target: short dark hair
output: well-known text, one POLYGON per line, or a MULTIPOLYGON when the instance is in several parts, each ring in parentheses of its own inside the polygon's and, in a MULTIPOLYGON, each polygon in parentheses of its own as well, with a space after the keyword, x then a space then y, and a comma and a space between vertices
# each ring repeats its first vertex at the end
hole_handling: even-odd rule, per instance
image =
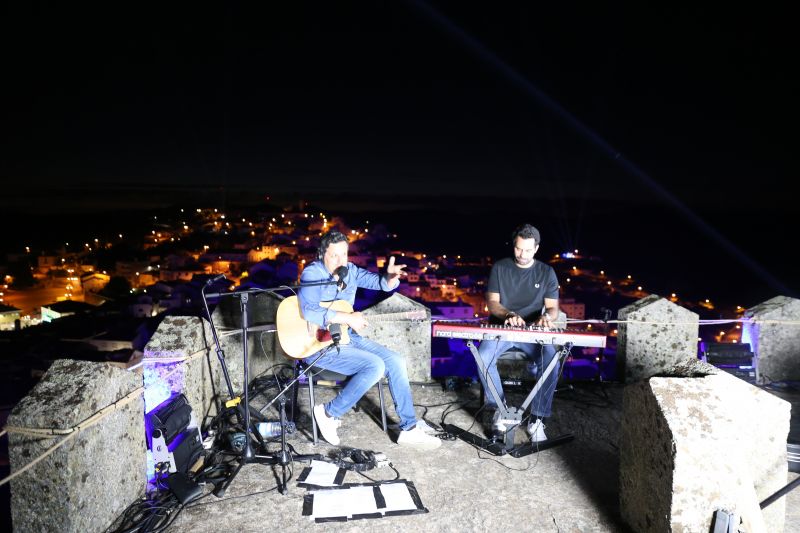
POLYGON ((323 260, 324 255, 331 244, 342 242, 348 242, 347 236, 337 230, 333 229, 324 234, 320 239, 318 250, 318 260, 323 260))
POLYGON ((529 224, 522 224, 514 229, 511 240, 513 245, 517 237, 525 239, 533 238, 538 246, 540 243, 540 233, 538 229, 533 226, 529 224))

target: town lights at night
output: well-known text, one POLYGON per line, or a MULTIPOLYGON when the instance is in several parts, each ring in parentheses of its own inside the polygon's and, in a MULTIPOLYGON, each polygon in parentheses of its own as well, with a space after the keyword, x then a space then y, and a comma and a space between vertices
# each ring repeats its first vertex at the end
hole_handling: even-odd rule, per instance
MULTIPOLYGON (((157 298, 167 301, 157 287, 190 280, 195 276, 223 273, 243 287, 263 284, 273 276, 284 276, 291 285, 308 264, 316 259, 318 240, 316 236, 322 225, 339 227, 352 243, 350 260, 355 264, 382 268, 390 255, 408 264, 407 277, 397 290, 404 295, 431 307, 446 309, 441 315, 464 321, 484 322, 490 310, 485 299, 489 267, 496 259, 477 249, 464 255, 454 253, 442 254, 443 249, 430 248, 431 262, 421 248, 404 248, 383 238, 397 235, 386 229, 367 247, 364 241, 377 235, 364 225, 360 229, 333 212, 319 219, 308 213, 300 213, 287 206, 283 215, 279 210, 254 214, 229 210, 230 221, 215 209, 188 209, 185 215, 172 214, 172 219, 153 224, 153 218, 145 215, 142 222, 150 227, 131 235, 127 228, 125 251, 137 243, 147 251, 134 260, 117 262, 104 278, 100 276, 94 251, 103 249, 102 264, 114 265, 106 256, 106 250, 114 251, 112 233, 104 235, 103 247, 99 246, 99 238, 90 239, 83 249, 59 250, 46 259, 48 267, 66 271, 69 265, 69 277, 52 292, 60 299, 90 300, 111 277, 124 278, 130 283, 121 291, 130 293, 140 309, 157 305, 157 298), (200 244, 202 240, 211 241, 214 245, 200 244), (210 254, 212 246, 219 255, 210 254)), ((644 297, 642 284, 632 285, 632 274, 617 275, 624 267, 612 265, 612 275, 607 276, 593 256, 578 257, 579 249, 554 255, 543 254, 557 271, 565 312, 576 328, 617 336, 617 329, 610 332, 591 314, 602 298, 621 302, 644 297)), ((729 333, 702 332, 708 338, 723 338, 730 343, 742 333, 731 328, 729 333)), ((639 272, 641 283, 647 282, 649 290, 659 290, 643 276, 649 272, 639 272)), ((40 253, 40 243, 32 242, 23 249, 29 254, 34 247, 40 253)), ((42 277, 47 272, 41 259, 35 276, 42 277)), ((1 296, 7 301, 18 291, 11 289, 1 296)), ((610 353, 600 358, 604 364, 609 362, 610 353)), ((587 362, 595 361, 594 352, 586 357, 587 362)), ((665 291, 674 301, 678 294, 665 291)), ((110 288, 119 289, 116 278, 110 288)), ((696 295, 693 302, 702 302, 696 295)))

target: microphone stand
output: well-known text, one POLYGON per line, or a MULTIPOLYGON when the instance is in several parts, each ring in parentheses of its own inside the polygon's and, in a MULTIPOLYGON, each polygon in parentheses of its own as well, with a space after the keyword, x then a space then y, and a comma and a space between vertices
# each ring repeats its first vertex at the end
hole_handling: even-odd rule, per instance
POLYGON ((206 282, 201 291, 201 295, 206 313, 210 324, 212 335, 215 345, 216 353, 221 366, 228 391, 230 399, 234 398, 234 392, 232 384, 225 360, 225 356, 220 344, 218 335, 212 318, 210 312, 205 291, 213 280, 213 279, 206 282))
MULTIPOLYGON (((258 412, 257 419, 264 421, 260 414, 280 398, 281 451, 279 456, 271 455, 259 455, 253 450, 251 435, 258 441, 259 448, 263 448, 265 443, 261 433, 252 429, 251 410, 249 403, 249 362, 247 338, 248 330, 248 316, 247 305, 250 294, 269 292, 273 294, 278 290, 337 284, 341 281, 329 280, 312 282, 290 286, 283 286, 264 289, 249 289, 231 292, 205 294, 205 290, 215 279, 211 279, 203 288, 201 292, 207 316, 209 320, 218 358, 222 368, 230 399, 225 405, 235 402, 237 417, 245 430, 245 442, 236 467, 212 492, 218 497, 222 497, 233 480, 245 464, 254 463, 274 465, 280 464, 282 471, 280 490, 283 495, 288 494, 287 477, 287 466, 293 461, 309 461, 313 459, 324 459, 320 454, 300 455, 291 456, 287 451, 285 432, 286 432, 285 392, 293 385, 320 359, 329 353, 330 346, 270 402, 258 412), (235 395, 225 359, 207 302, 207 297, 232 297, 239 297, 242 321, 243 380, 244 407, 235 395)), ((334 344, 338 351, 338 337, 334 344)))

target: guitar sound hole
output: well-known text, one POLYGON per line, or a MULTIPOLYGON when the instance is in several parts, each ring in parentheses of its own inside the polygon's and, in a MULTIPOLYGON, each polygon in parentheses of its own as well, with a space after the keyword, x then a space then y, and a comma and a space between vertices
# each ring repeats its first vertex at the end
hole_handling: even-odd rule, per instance
POLYGON ((317 330, 317 341, 320 342, 327 342, 332 340, 330 332, 326 329, 321 329, 321 328, 317 330))

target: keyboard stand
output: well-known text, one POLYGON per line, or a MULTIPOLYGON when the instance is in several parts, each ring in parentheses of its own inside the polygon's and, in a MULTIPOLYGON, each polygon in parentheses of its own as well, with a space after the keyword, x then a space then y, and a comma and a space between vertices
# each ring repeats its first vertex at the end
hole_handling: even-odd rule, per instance
MULTIPOLYGON (((549 449, 574 439, 573 434, 566 434, 535 443, 528 442, 515 447, 514 440, 516 429, 521 425, 524 413, 550 374, 554 372, 559 361, 563 364, 573 345, 569 341, 546 368, 520 407, 509 406, 500 397, 499 392, 491 379, 486 379, 487 391, 498 407, 497 410, 500 414, 499 420, 506 428, 501 438, 487 439, 471 433, 451 424, 444 424, 445 430, 457 437, 489 453, 499 456, 508 454, 514 457, 521 457, 549 449)), ((479 370, 483 375, 488 377, 487 369, 472 340, 468 340, 467 345, 475 360, 479 370)))

